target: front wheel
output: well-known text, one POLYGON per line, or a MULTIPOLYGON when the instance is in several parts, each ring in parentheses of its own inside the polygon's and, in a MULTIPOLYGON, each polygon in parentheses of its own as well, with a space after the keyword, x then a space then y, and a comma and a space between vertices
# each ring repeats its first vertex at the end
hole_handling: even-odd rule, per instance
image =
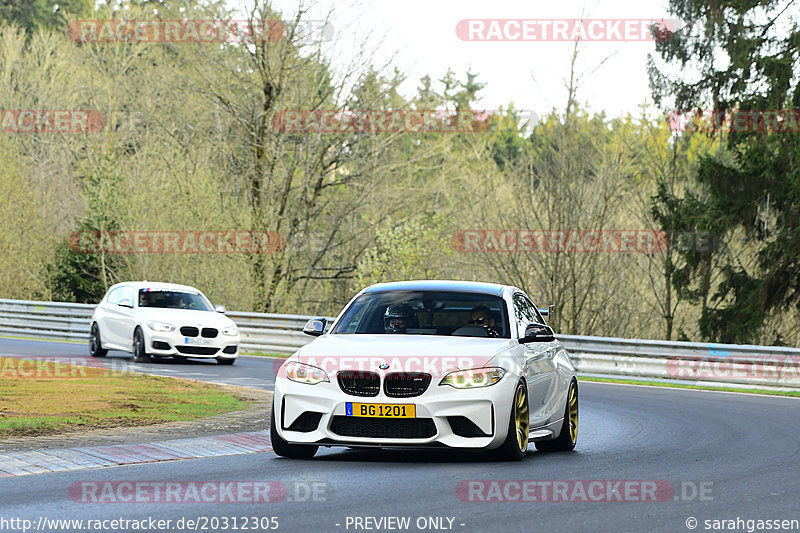
POLYGON ((147 354, 143 334, 141 330, 137 328, 134 333, 133 346, 133 361, 139 363, 147 363, 151 362, 150 354, 147 354))
POLYGON ((97 323, 93 323, 91 327, 89 346, 90 355, 93 357, 106 357, 108 350, 102 348, 101 339, 97 323))
POLYGON ((282 457, 297 459, 305 459, 312 458, 318 450, 318 446, 312 445, 302 445, 290 444, 281 437, 278 433, 275 424, 274 410, 275 406, 273 401, 270 423, 270 434, 272 447, 275 454, 282 457))
POLYGON ((229 358, 217 357, 216 359, 219 365, 233 365, 235 361, 235 358, 229 358))
POLYGON ((521 460, 525 455, 528 447, 529 431, 529 410, 526 385, 521 381, 517 386, 513 398, 513 404, 511 410, 507 435, 505 440, 501 446, 495 451, 496 459, 501 460, 511 461, 514 460, 521 460))
POLYGON ((573 380, 569 388, 562 427, 558 436, 554 440, 541 441, 535 443, 537 450, 545 452, 556 451, 573 451, 576 445, 578 430, 578 389, 577 382, 573 380))

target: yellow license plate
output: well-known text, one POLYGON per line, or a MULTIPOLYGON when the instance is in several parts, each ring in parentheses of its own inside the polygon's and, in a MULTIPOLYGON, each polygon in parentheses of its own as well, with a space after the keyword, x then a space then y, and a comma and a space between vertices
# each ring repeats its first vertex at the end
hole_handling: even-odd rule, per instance
POLYGON ((364 417, 385 418, 415 418, 415 404, 374 404, 356 403, 346 402, 346 416, 364 417))

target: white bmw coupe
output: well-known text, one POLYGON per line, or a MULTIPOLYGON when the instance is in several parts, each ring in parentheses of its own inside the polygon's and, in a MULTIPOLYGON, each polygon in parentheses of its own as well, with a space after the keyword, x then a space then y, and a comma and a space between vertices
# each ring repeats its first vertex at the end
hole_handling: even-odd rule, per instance
POLYGON ((204 294, 194 287, 174 284, 148 282, 122 282, 111 287, 95 309, 91 320, 89 350, 93 357, 104 357, 109 349, 132 352, 136 362, 149 362, 152 357, 174 357, 215 358, 219 364, 233 364, 238 354, 240 335, 236 324, 224 314, 225 310, 222 306, 213 307, 204 294))
POLYGON ((271 420, 271 441, 276 455, 294 458, 311 458, 321 446, 376 447, 443 447, 481 450, 499 459, 522 460, 531 440, 539 451, 571 451, 576 446, 578 423, 578 383, 571 359, 528 296, 518 288, 488 283, 448 281, 410 281, 372 285, 357 294, 330 325, 323 317, 309 321, 303 332, 318 337, 291 356, 281 366, 276 379, 271 420))

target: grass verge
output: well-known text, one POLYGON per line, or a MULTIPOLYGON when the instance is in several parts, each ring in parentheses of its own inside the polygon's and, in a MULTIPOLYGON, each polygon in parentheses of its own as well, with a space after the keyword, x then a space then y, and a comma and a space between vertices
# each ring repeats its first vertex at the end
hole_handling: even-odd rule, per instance
POLYGON ((242 354, 247 355, 257 356, 264 357, 281 358, 285 359, 291 356, 293 354, 288 354, 268 353, 257 351, 249 351, 247 352, 241 352, 242 354))
POLYGON ((210 385, 193 381, 108 370, 101 368, 13 358, 0 358, 0 436, 20 436, 49 435, 71 430, 147 425, 164 422, 193 420, 243 409, 249 405, 247 401, 210 385))
POLYGON ((656 386, 663 387, 702 390, 731 392, 742 393, 770 395, 796 397, 800 397, 800 391, 785 391, 765 389, 756 389, 729 387, 721 386, 721 387, 701 385, 684 384, 656 381, 652 381, 632 379, 620 379, 578 376, 580 381, 604 382, 637 385, 656 386))
POLYGON ((0 335, 0 338, 4 339, 23 340, 54 342, 64 343, 85 344, 88 346, 88 341, 81 340, 67 339, 57 339, 34 337, 27 336, 7 335, 0 335))

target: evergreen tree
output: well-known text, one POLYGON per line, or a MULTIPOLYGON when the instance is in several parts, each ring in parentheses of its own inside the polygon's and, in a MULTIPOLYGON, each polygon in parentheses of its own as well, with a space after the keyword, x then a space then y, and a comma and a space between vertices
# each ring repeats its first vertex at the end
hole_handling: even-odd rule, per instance
MULTIPOLYGON (((725 0, 710 3, 699 0, 670 0, 670 12, 688 25, 655 45, 665 65, 659 67, 651 56, 649 66, 651 86, 657 104, 674 105, 677 110, 697 109, 714 111, 711 116, 724 116, 730 121, 721 128, 711 127, 709 134, 725 136, 731 160, 706 156, 698 167, 695 178, 703 193, 702 201, 689 199, 682 224, 690 223, 689 217, 706 225, 696 228, 716 234, 743 234, 746 241, 757 249, 757 260, 751 268, 732 255, 721 268, 723 278, 699 322, 701 333, 710 339, 743 342, 759 342, 767 315, 800 305, 800 175, 797 157, 800 147, 798 125, 785 122, 778 128, 768 128, 761 120, 766 112, 781 110, 789 116, 800 107, 800 53, 800 32, 797 7, 791 2, 776 0, 751 1, 725 0), (757 118, 754 124, 741 129, 729 120, 732 113, 743 111, 757 118), (676 77, 667 73, 677 68, 684 74, 676 77)), ((692 275, 675 278, 687 286, 695 280, 692 275)), ((664 195, 661 203, 670 203, 670 199, 664 195)))

